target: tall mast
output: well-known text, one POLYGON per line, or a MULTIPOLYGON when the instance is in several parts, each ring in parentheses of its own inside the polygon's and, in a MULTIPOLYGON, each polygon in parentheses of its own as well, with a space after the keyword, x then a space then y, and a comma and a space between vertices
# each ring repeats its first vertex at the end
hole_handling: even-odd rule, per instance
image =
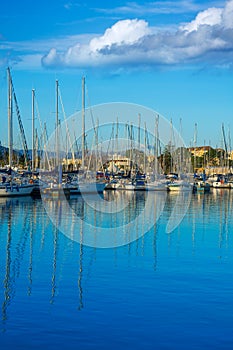
POLYGON ((146 157, 147 141, 147 132, 146 123, 144 123, 144 172, 146 175, 146 157))
POLYGON ((158 164, 158 155, 159 139, 159 133, 158 129, 159 121, 159 114, 156 115, 155 126, 155 144, 154 161, 154 171, 156 176, 158 176, 159 169, 158 164))
POLYGON ((32 171, 34 170, 35 166, 35 91, 36 90, 32 89, 32 171))
POLYGON ((141 119, 141 115, 139 112, 138 117, 138 146, 140 149, 140 129, 141 119))
POLYGON ((98 138, 99 134, 98 135, 99 131, 99 119, 97 119, 96 135, 96 165, 95 169, 97 172, 98 166, 98 161, 99 153, 98 142, 99 142, 98 138))
POLYGON ((116 148, 117 160, 117 162, 119 158, 118 157, 118 147, 119 147, 118 143, 119 129, 119 125, 118 118, 117 116, 116 127, 116 148))
POLYGON ((131 165, 131 169, 132 171, 133 157, 133 126, 131 121, 130 128, 130 157, 131 165))
MULTIPOLYGON (((232 159, 231 158, 231 141, 230 128, 228 124, 228 148, 229 146, 228 150, 229 150, 228 156, 228 160, 232 159)), ((228 165, 229 167, 230 170, 230 160, 228 165)))
POLYGON ((37 169, 39 165, 38 162, 38 155, 39 143, 39 139, 37 129, 35 129, 35 144, 34 148, 35 160, 34 158, 35 169, 37 169))
POLYGON ((8 139, 9 157, 9 164, 10 168, 12 167, 13 151, 13 127, 12 108, 12 84, 10 72, 9 66, 7 70, 8 74, 8 139))
POLYGON ((174 165, 173 156, 173 126, 172 117, 170 123, 170 127, 171 131, 170 129, 171 134, 170 139, 170 160, 171 158, 170 163, 170 172, 173 172, 174 168, 173 170, 174 165))
MULTIPOLYGON (((183 146, 181 140, 179 140, 178 145, 179 147, 179 142, 180 144, 180 151, 179 156, 180 156, 179 158, 179 162, 178 167, 180 174, 183 173, 184 169, 183 168, 183 146)), ((182 118, 180 118, 180 130, 179 132, 181 138, 182 136, 182 118)))
POLYGON ((228 161, 228 149, 226 139, 224 127, 224 125, 222 122, 222 130, 224 145, 225 149, 225 153, 224 151, 225 154, 224 158, 225 162, 224 161, 224 166, 227 166, 226 162, 227 163, 228 161))
POLYGON ((81 165, 83 170, 84 170, 85 156, 85 77, 83 77, 82 80, 82 161, 81 165))
POLYGON ((140 142, 141 142, 140 138, 141 128, 141 115, 139 112, 138 117, 138 146, 139 152, 137 154, 137 167, 139 171, 140 168, 140 155, 141 147, 140 142))
POLYGON ((8 97, 9 103, 8 101, 9 106, 8 110, 9 120, 9 148, 10 152, 9 153, 10 163, 12 162, 13 148, 13 131, 12 112, 13 100, 14 100, 16 111, 17 116, 22 140, 24 151, 25 163, 28 165, 30 157, 29 156, 26 138, 20 114, 20 112, 16 96, 13 85, 12 78, 10 73, 10 69, 8 68, 9 91, 9 99, 8 97))
POLYGON ((59 117, 58 102, 59 104, 58 96, 58 92, 59 84, 57 79, 56 82, 56 135, 55 133, 56 139, 56 163, 55 163, 58 167, 59 165, 59 117))
POLYGON ((196 170, 196 164, 197 166, 196 161, 196 153, 197 137, 197 123, 195 123, 194 138, 194 174, 196 170))

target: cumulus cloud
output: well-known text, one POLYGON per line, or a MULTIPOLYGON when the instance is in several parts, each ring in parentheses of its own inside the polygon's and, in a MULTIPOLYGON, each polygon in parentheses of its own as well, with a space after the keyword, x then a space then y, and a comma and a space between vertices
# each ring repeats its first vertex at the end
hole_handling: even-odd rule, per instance
POLYGON ((95 38, 90 41, 90 51, 97 51, 102 49, 106 47, 110 47, 113 45, 131 45, 139 41, 139 39, 144 37, 150 33, 150 31, 148 27, 148 23, 143 20, 132 19, 134 20, 126 20, 120 21, 115 24, 110 28, 105 31, 104 35, 98 38, 95 38))
POLYGON ((185 31, 191 32, 195 30, 197 31, 200 27, 201 26, 206 25, 211 26, 220 25, 222 21, 222 13, 223 13, 222 9, 218 8, 210 8, 206 10, 199 13, 194 20, 180 28, 182 30, 187 30, 185 31))
POLYGON ((206 10, 199 12, 196 17, 191 22, 180 25, 175 31, 167 30, 162 31, 155 27, 150 28, 148 23, 144 20, 130 19, 119 21, 110 28, 108 28, 102 36, 95 36, 87 44, 77 43, 69 47, 66 51, 58 50, 54 47, 49 52, 42 60, 43 65, 47 67, 79 67, 77 68, 111 66, 115 67, 134 66, 172 65, 192 63, 205 62, 221 65, 231 65, 233 58, 233 0, 228 0, 223 8, 212 7, 206 10))
POLYGON ((225 28, 233 29, 233 1, 228 1, 224 9, 223 8, 222 16, 223 24, 225 28))

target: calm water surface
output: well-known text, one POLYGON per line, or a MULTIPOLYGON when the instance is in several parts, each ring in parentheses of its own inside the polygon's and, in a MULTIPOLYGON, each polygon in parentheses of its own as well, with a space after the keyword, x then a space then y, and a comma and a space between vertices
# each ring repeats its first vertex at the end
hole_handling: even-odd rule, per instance
MULTIPOLYGON (((30 198, 14 199, 0 199, 0 275, 1 287, 0 292, 1 316, 0 349, 186 349, 233 349, 233 339, 233 194, 231 190, 213 190, 210 194, 192 195, 186 214, 179 226, 169 233, 167 229, 168 221, 172 213, 177 195, 168 194, 158 219, 145 235, 141 235, 144 226, 147 230, 147 222, 155 210, 155 204, 151 205, 151 212, 143 213, 146 194, 136 194, 131 197, 128 205, 121 212, 125 215, 109 213, 105 218, 98 210, 98 201, 93 200, 92 209, 79 197, 70 199, 69 204, 78 216, 86 222, 94 221, 98 227, 116 227, 116 235, 122 234, 122 225, 141 213, 145 218, 135 229, 137 240, 120 247, 106 249, 90 247, 79 243, 57 229, 51 221, 41 200, 34 200, 30 198)), ((127 194, 121 194, 120 203, 125 203, 127 194)), ((112 201, 114 194, 109 194, 107 200, 112 201)))

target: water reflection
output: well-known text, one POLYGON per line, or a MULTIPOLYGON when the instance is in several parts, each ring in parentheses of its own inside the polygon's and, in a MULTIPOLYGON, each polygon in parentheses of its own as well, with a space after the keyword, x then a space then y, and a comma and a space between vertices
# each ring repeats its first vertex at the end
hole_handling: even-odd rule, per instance
POLYGON ((79 299, 79 304, 78 308, 80 311, 83 307, 83 290, 82 286, 83 270, 83 262, 84 250, 82 242, 82 238, 83 234, 82 229, 81 227, 81 233, 80 231, 81 239, 80 243, 79 258, 79 268, 78 281, 79 299))
MULTIPOLYGON (((32 222, 31 217, 28 219, 26 214, 29 206, 31 209, 32 200, 8 199, 0 198, 0 217, 1 233, 0 240, 1 246, 0 253, 3 261, 5 257, 5 273, 3 282, 4 290, 4 298, 2 304, 2 319, 4 323, 7 319, 7 310, 16 292, 15 282, 19 278, 20 274, 21 266, 30 230, 29 229, 30 223, 32 222), (20 219, 21 223, 20 227, 17 226, 18 220, 17 213, 21 215, 20 219)), ((29 253, 32 260, 32 252, 29 253)), ((29 278, 31 281, 31 275, 29 272, 29 278)))
POLYGON ((7 233, 6 254, 6 265, 4 283, 3 282, 4 288, 4 301, 2 305, 2 319, 4 322, 7 318, 7 308, 10 303, 12 296, 13 289, 12 286, 13 283, 11 275, 11 235, 12 215, 11 210, 8 214, 8 223, 7 227, 8 227, 7 233))
MULTIPOLYGON (((82 310, 85 306, 85 293, 87 289, 87 282, 94 278, 94 272, 100 265, 103 271, 108 270, 107 264, 112 261, 114 267, 137 266, 137 264, 149 264, 156 271, 159 257, 164 253, 158 247, 158 233, 160 244, 165 243, 169 246, 174 233, 175 237, 179 239, 178 231, 191 238, 194 251, 197 243, 201 244, 208 239, 214 240, 217 231, 217 243, 220 250, 228 247, 230 234, 233 226, 232 219, 233 195, 230 190, 215 190, 208 194, 193 194, 183 222, 174 232, 167 235, 166 230, 167 225, 172 215, 176 215, 180 218, 180 212, 174 212, 174 208, 177 202, 177 196, 169 195, 138 193, 128 195, 123 192, 119 194, 108 192, 103 199, 116 208, 120 202, 124 202, 115 216, 112 212, 104 213, 100 210, 99 199, 89 197, 89 203, 85 202, 81 196, 71 199, 68 204, 72 211, 81 220, 77 223, 63 205, 61 201, 48 201, 46 205, 53 211, 56 225, 52 225, 44 209, 43 202, 29 198, 15 199, 0 199, 0 262, 2 286, 2 320, 4 325, 8 319, 8 310, 12 303, 20 303, 20 298, 37 298, 37 292, 51 305, 55 304, 56 298, 60 299, 59 292, 63 295, 62 287, 65 289, 64 295, 69 298, 69 293, 76 293, 78 300, 76 304, 77 309, 82 310), (113 247, 109 252, 84 245, 86 238, 91 236, 92 241, 98 242, 98 232, 100 228, 109 229, 109 234, 113 234, 112 238, 117 244, 119 235, 125 237, 125 246, 120 248, 113 247), (63 235, 58 229, 61 224, 69 230, 68 234, 63 235), (130 222, 134 223, 133 232, 122 227, 130 222), (144 231, 149 231, 148 235, 143 235, 144 231), (93 228, 89 233, 90 222, 93 228), (132 236, 135 238, 133 242, 129 241, 132 236), (134 219, 140 216, 140 220, 134 219)), ((179 245, 180 250, 185 249, 185 242, 179 245)), ((184 201, 188 198, 182 197, 184 201)))
POLYGON ((56 227, 70 239, 80 243, 81 239, 83 244, 88 246, 102 248, 108 248, 126 245, 136 240, 141 237, 153 227, 163 211, 167 196, 167 192, 159 192, 155 194, 143 192, 128 193, 123 191, 105 195, 108 197, 102 198, 98 195, 85 197, 85 201, 81 196, 69 201, 63 200, 56 201, 47 199, 43 204, 47 213, 56 227), (82 238, 80 235, 82 226, 82 238))

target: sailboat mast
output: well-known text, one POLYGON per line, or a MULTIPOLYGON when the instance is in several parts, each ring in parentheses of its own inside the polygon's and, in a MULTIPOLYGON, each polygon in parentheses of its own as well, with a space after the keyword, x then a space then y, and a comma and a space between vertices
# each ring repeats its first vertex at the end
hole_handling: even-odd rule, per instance
POLYGON ((85 156, 85 77, 83 77, 82 80, 82 163, 81 165, 83 170, 84 170, 85 156))
POLYGON ((170 156, 170 172, 173 172, 174 171, 173 167, 174 169, 173 150, 173 124, 172 119, 171 117, 170 124, 170 130, 171 134, 170 139, 170 150, 169 148, 170 156))
POLYGON ((39 139, 37 129, 35 129, 35 143, 34 152, 35 156, 34 163, 35 169, 37 169, 39 165, 38 162, 38 155, 39 143, 39 139))
POLYGON ((196 161, 196 155, 197 139, 197 123, 195 123, 194 138, 194 175, 196 171, 196 164, 197 166, 196 161))
POLYGON ((147 132, 146 123, 144 123, 144 172, 146 175, 146 157, 147 141, 147 132))
POLYGON ((9 67, 7 70, 8 74, 8 139, 9 157, 9 164, 10 168, 12 167, 13 151, 13 127, 12 108, 12 84, 10 72, 10 71, 9 67))
POLYGON ((55 163, 58 167, 59 165, 59 112, 58 108, 59 104, 58 93, 59 84, 57 79, 56 81, 56 135, 55 133, 56 139, 56 161, 55 163))
POLYGON ((95 156, 96 160, 96 164, 95 168, 97 172, 98 166, 99 150, 98 145, 99 141, 98 139, 99 133, 98 135, 99 131, 99 119, 97 118, 96 134, 96 158, 95 156))
POLYGON ((34 170, 35 166, 35 91, 36 90, 32 89, 32 171, 34 170))
POLYGON ((141 147, 140 142, 141 142, 140 138, 141 130, 141 115, 139 112, 138 117, 138 148, 139 152, 137 154, 137 168, 139 171, 140 167, 140 155, 141 147))
POLYGON ((158 175, 159 170, 158 165, 158 149, 159 145, 158 141, 159 139, 158 127, 159 121, 159 116, 157 113, 155 120, 155 137, 154 154, 154 174, 157 175, 158 175))
MULTIPOLYGON (((180 175, 182 173, 183 173, 184 170, 182 164, 183 166, 183 147, 182 142, 180 142, 179 141, 178 145, 180 147, 179 158, 179 162, 178 167, 180 175), (179 144, 180 143, 180 145, 179 144)), ((180 138, 182 138, 182 118, 180 118, 180 129, 179 134, 180 132, 180 138)), ((180 141, 182 140, 178 140, 180 141)))
POLYGON ((229 162, 228 167, 229 165, 229 171, 231 168, 230 164, 231 154, 231 141, 230 128, 228 124, 228 145, 229 149, 228 158, 229 162))
POLYGON ((118 142, 119 128, 119 123, 118 118, 117 116, 116 127, 116 147, 117 161, 118 163, 118 149, 119 147, 118 142))

